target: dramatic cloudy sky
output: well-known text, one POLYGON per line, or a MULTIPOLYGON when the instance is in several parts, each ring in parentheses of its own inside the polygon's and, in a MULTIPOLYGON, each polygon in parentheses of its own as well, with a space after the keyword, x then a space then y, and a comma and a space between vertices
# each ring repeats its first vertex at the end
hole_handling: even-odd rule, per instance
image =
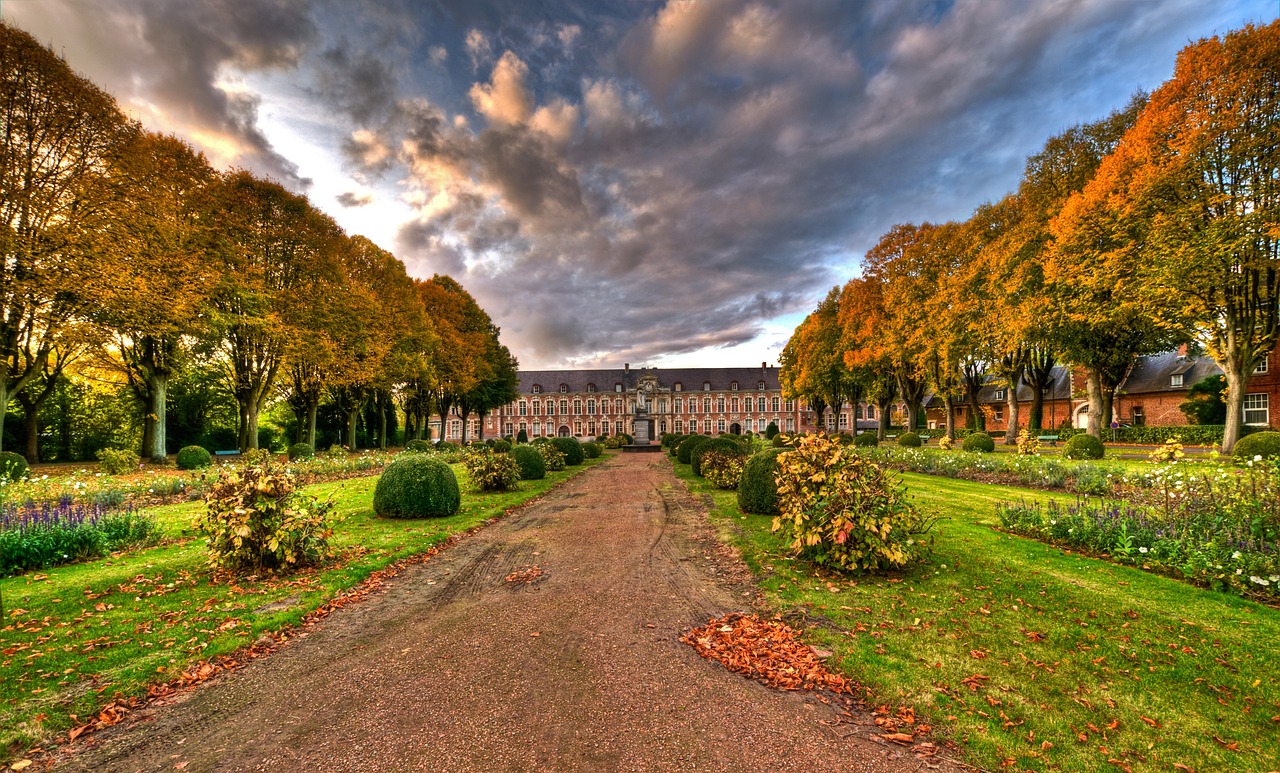
POLYGON ((671 0, 665 3, 636 0, 2 0, 0 14, 61 52, 74 67, 109 90, 147 126, 185 136, 221 165, 245 166, 306 193, 351 233, 363 233, 397 254, 417 277, 446 272, 463 282, 501 326, 504 339, 526 367, 771 363, 796 323, 830 287, 857 273, 860 256, 893 223, 958 218, 1015 187, 1025 158, 1053 134, 1121 106, 1137 88, 1153 89, 1171 74, 1176 52, 1189 41, 1276 16, 1276 0, 671 0))

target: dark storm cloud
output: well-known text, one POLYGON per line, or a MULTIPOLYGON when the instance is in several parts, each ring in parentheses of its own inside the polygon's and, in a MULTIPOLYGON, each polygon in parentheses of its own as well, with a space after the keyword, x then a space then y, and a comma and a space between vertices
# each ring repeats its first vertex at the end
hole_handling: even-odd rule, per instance
POLYGON ((346 208, 367 206, 374 201, 373 196, 369 194, 359 194, 350 191, 342 193, 335 197, 339 204, 346 208))

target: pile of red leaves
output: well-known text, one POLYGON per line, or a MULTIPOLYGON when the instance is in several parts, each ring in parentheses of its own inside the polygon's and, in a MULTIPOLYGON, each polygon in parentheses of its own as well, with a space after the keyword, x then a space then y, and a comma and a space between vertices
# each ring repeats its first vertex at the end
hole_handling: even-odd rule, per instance
POLYGON ((761 681, 774 688, 786 690, 829 690, 836 693, 853 693, 852 684, 845 678, 827 670, 812 648, 799 642, 795 630, 781 622, 761 620, 758 616, 732 613, 721 618, 712 619, 705 625, 691 630, 680 638, 681 642, 691 645, 702 657, 721 662, 730 670, 761 681))
POLYGON ((537 565, 524 567, 506 576, 505 581, 512 584, 526 584, 534 582, 543 576, 543 570, 537 565))

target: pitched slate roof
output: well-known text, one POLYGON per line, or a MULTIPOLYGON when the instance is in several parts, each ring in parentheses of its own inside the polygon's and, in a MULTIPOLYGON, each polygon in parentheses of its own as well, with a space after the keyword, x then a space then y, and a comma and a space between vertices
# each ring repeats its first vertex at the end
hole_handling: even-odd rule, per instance
POLYGON ((759 381, 765 381, 765 390, 779 390, 778 367, 724 368, 630 368, 566 370, 523 370, 518 372, 520 394, 531 394, 534 385, 539 385, 544 393, 558 393, 561 384, 567 385, 567 392, 586 392, 588 385, 594 385, 598 392, 614 392, 616 384, 621 383, 626 391, 635 389, 641 377, 647 374, 656 375, 660 389, 672 390, 678 381, 685 392, 702 391, 703 383, 709 381, 712 391, 729 391, 733 382, 737 380, 739 391, 756 391, 759 381))
MULTIPOLYGON (((1058 365, 1051 370, 1052 382, 1044 400, 1068 400, 1070 396, 1070 386, 1069 367, 1058 365)), ((979 391, 978 399, 981 404, 1003 403, 1004 399, 996 399, 996 392, 1005 388, 992 376, 987 376, 987 382, 979 391)), ((1031 402, 1033 398, 1032 388, 1024 383, 1019 383, 1017 395, 1019 402, 1031 402)), ((944 404, 941 397, 934 395, 926 400, 926 408, 941 408, 944 404)), ((954 401, 957 405, 963 403, 963 399, 954 401)))
POLYGON ((1222 373, 1221 369, 1210 357, 1180 357, 1176 351, 1138 358, 1127 377, 1119 386, 1119 392, 1125 395, 1160 392, 1184 392, 1192 385, 1208 376, 1222 373), (1182 385, 1174 386, 1171 379, 1175 375, 1183 375, 1182 385))

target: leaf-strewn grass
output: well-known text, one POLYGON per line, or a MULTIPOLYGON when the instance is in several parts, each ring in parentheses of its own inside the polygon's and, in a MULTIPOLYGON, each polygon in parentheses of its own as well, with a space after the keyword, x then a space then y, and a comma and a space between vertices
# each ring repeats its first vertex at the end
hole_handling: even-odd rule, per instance
POLYGON ((206 548, 192 528, 203 502, 153 508, 170 541, 155 548, 0 580, 5 615, 0 623, 0 760, 87 720, 113 697, 143 694, 150 683, 167 681, 193 663, 236 650, 262 635, 299 622, 305 614, 394 561, 418 554, 450 537, 543 493, 594 464, 604 461, 604 457, 522 484, 518 492, 474 493, 460 464, 453 467, 464 492, 461 512, 447 519, 381 520, 371 512, 375 476, 307 486, 306 493, 333 498, 337 523, 333 543, 341 555, 332 565, 285 578, 215 583, 206 567, 206 548))
POLYGON ((939 516, 933 559, 911 572, 881 577, 841 577, 790 558, 783 541, 770 532, 771 518, 739 514, 733 492, 717 492, 677 463, 678 474, 717 502, 712 517, 759 575, 768 600, 780 611, 800 611, 807 617, 809 642, 835 652, 829 663, 872 690, 875 701, 912 706, 925 714, 940 736, 956 740, 971 762, 986 768, 1065 771, 1112 770, 1174 770, 1177 763, 1198 771, 1268 771, 1280 768, 1276 751, 1280 728, 1280 612, 1247 601, 994 531, 994 504, 1003 500, 1069 498, 1042 492, 913 474, 902 476, 918 505, 939 516))

